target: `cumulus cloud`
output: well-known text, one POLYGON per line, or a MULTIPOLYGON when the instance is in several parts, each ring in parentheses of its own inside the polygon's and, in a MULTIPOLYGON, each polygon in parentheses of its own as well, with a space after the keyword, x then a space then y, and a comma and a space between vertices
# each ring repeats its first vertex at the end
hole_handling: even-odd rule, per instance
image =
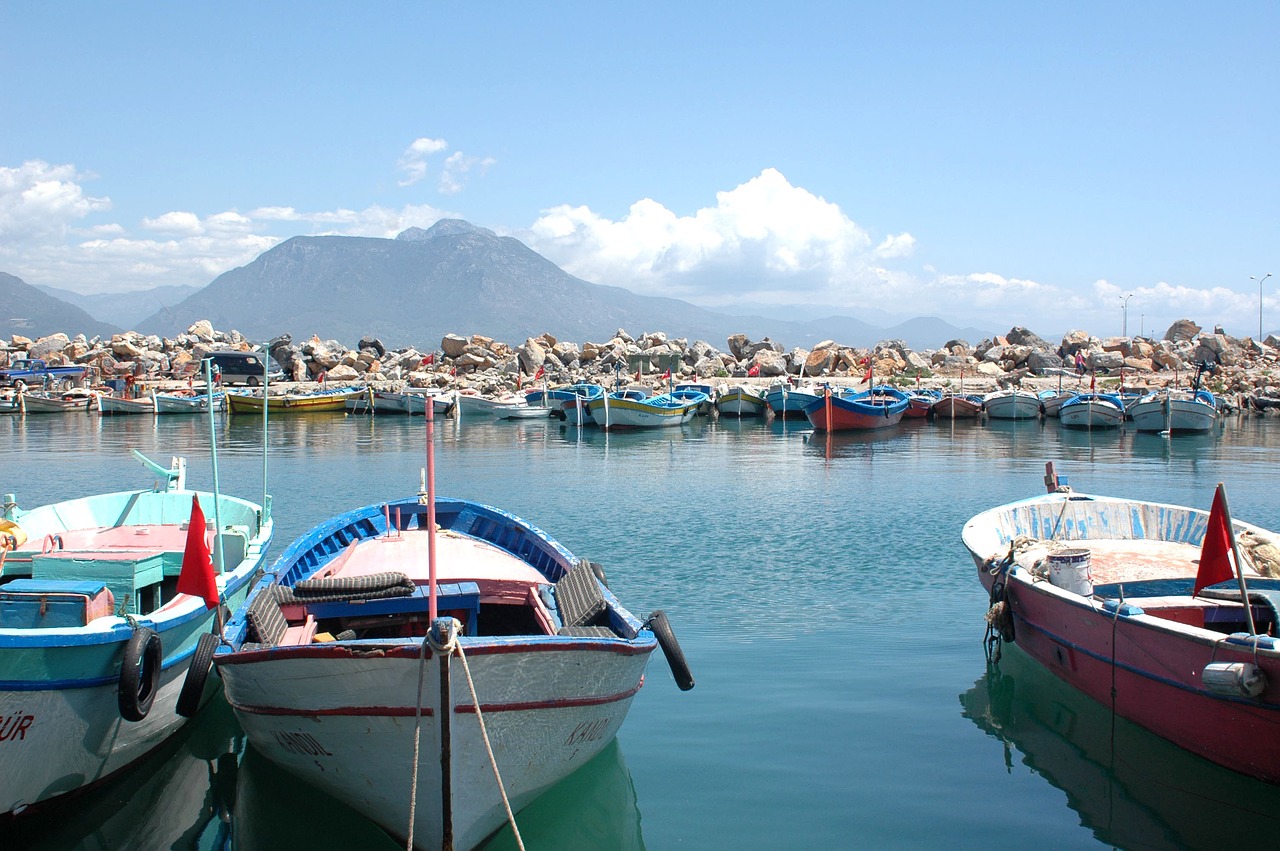
POLYGON ((576 275, 588 280, 633 288, 646 294, 688 298, 707 305, 728 305, 740 301, 759 302, 852 304, 867 295, 887 292, 894 280, 894 273, 881 267, 882 261, 908 255, 915 245, 910 234, 890 236, 874 247, 870 235, 835 204, 791 184, 778 170, 768 169, 736 188, 716 194, 716 204, 680 217, 653 199, 637 201, 620 221, 612 221, 585 207, 561 206, 545 210, 527 234, 531 246, 576 275))
POLYGON ((52 165, 40 160, 30 160, 17 167, 0 167, 0 249, 36 242, 58 241, 64 238, 73 223, 93 213, 110 209, 110 198, 88 196, 79 182, 88 177, 79 173, 73 165, 52 165))
POLYGON ((446 159, 443 167, 439 184, 439 191, 445 194, 455 194, 463 189, 472 169, 476 169, 479 174, 483 175, 496 161, 490 157, 476 157, 466 155, 459 151, 452 154, 446 159))
POLYGON ((405 176, 398 182, 400 186, 410 186, 424 179, 428 173, 428 158, 432 155, 442 152, 448 148, 448 144, 445 140, 422 137, 413 141, 400 157, 398 166, 405 176))

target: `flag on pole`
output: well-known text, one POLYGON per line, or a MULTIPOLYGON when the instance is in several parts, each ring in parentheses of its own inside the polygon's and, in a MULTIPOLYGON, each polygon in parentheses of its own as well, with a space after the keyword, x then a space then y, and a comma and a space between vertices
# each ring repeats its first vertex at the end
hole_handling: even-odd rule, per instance
POLYGON ((216 608, 219 603, 219 598, 210 551, 206 541, 206 521, 197 496, 193 494, 190 520, 180 573, 176 587, 176 592, 202 598, 205 602, 207 608, 216 608))
POLYGON ((1205 587, 1232 579, 1234 575, 1228 555, 1232 550, 1231 533, 1227 523, 1222 485, 1220 484, 1215 492, 1205 535, 1203 539, 1198 571, 1193 591, 1193 596, 1205 587))
POLYGON ((434 363, 435 359, 434 353, 426 355, 422 358, 421 363, 422 366, 432 365, 434 363))
POLYGON ((522 389, 522 381, 523 373, 518 371, 517 376, 517 390, 522 389))
POLYGON ((545 373, 544 367, 540 366, 533 377, 535 381, 543 377, 545 373))
POLYGON ((660 378, 663 380, 667 380, 672 377, 672 373, 669 367, 665 372, 660 378))
POLYGON ((1096 373, 1091 375, 1091 380, 1090 389, 1093 393, 1096 389, 1096 373))
POLYGON ((758 364, 755 364, 750 367, 747 372, 747 377, 758 377, 760 373, 760 368, 758 364))
POLYGON ((873 367, 869 364, 867 369, 863 376, 861 383, 865 383, 870 382, 873 376, 873 367))

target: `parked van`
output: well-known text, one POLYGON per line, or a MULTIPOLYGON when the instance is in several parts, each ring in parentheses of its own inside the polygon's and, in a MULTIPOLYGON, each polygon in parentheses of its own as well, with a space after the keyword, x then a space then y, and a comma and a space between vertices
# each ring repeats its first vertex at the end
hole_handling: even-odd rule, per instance
MULTIPOLYGON (((244 383, 254 387, 262 383, 264 359, 270 358, 267 353, 255 351, 248 352, 236 351, 225 351, 223 352, 211 352, 208 356, 213 363, 216 372, 220 373, 222 383, 227 384, 244 383)), ((284 372, 278 368, 272 368, 268 377, 273 381, 284 379, 284 372)))

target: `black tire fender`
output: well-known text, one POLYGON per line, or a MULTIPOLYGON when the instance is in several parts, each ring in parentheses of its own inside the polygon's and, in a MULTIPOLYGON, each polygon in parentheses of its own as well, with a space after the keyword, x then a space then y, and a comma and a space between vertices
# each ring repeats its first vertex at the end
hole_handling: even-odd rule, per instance
POLYGON ((198 712, 212 666, 212 661, 220 640, 216 634, 206 633, 200 636, 186 673, 180 693, 176 703, 175 711, 180 717, 192 718, 198 712))
POLYGON ((666 658, 678 687, 683 691, 691 690, 695 684, 685 657, 664 611, 658 610, 652 613, 649 624, 666 658))
POLYGON ((120 714, 126 721, 137 722, 143 720, 148 714, 160 685, 162 662, 162 652, 161 639, 155 631, 145 627, 137 627, 125 644, 118 687, 118 701, 120 714))

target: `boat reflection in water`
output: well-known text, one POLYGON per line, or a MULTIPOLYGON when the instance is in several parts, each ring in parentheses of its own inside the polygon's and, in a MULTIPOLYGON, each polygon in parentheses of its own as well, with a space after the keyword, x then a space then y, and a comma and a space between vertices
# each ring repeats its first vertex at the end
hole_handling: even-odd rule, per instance
POLYGON ((1057 679, 1014 645, 1005 645, 1001 661, 960 697, 964 716, 1005 745, 1005 764, 1013 766, 1012 748, 1022 754, 1022 764, 1066 794, 1068 804, 1100 842, 1120 848, 1189 848, 1272 847, 1280 833, 1280 787, 1251 779, 1204 760, 1111 713, 1108 709, 1057 679))
MULTIPOLYGON (((364 851, 391 851, 404 848, 378 827, 341 802, 304 783, 249 748, 240 768, 232 835, 235 851, 277 851, 284 848, 358 848, 364 851)), ((558 851, 644 851, 634 786, 616 739, 595 757, 515 815, 526 848, 554 848, 558 851)), ((484 851, 509 851, 518 847, 509 826, 505 826, 480 847, 484 851)))
POLYGON ((9 823, 0 822, 0 848, 43 849, 140 849, 183 848, 220 849, 226 847, 235 797, 237 764, 246 742, 227 703, 216 699, 200 715, 156 751, 99 786, 9 823))

